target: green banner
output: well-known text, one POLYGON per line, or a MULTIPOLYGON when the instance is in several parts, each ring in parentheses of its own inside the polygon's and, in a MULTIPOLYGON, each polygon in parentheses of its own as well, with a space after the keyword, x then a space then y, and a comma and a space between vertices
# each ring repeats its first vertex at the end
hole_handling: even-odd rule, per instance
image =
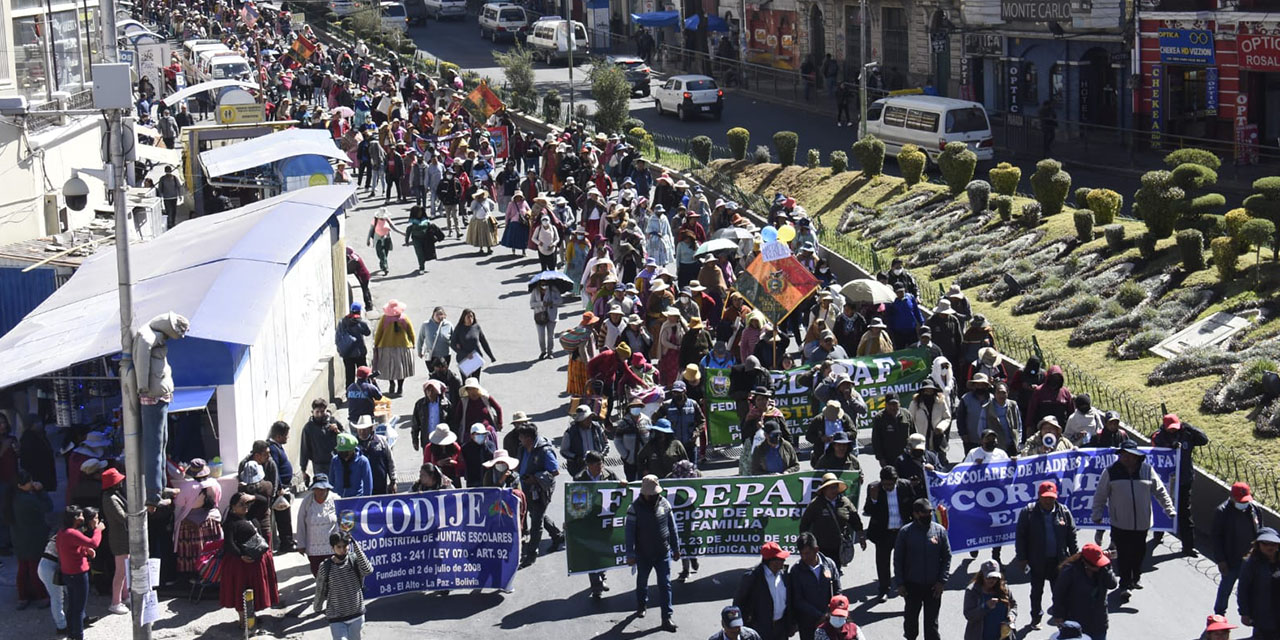
POLYGON ((741 433, 735 401, 729 397, 729 369, 713 368, 705 368, 704 373, 704 396, 707 402, 708 444, 713 447, 735 446, 741 444, 741 433))
MULTIPOLYGON (((794 551, 801 517, 821 479, 823 472, 801 472, 771 476, 680 479, 672 478, 660 480, 666 497, 672 505, 681 543, 681 554, 688 556, 757 556, 764 542, 776 541, 784 548, 794 551)), ((571 482, 565 489, 567 561, 570 574, 603 570, 626 565, 625 531, 627 510, 639 492, 639 482, 628 485, 605 482, 571 482)), ((841 479, 850 486, 846 494, 857 506, 860 497, 861 479, 859 471, 840 472, 841 479)))

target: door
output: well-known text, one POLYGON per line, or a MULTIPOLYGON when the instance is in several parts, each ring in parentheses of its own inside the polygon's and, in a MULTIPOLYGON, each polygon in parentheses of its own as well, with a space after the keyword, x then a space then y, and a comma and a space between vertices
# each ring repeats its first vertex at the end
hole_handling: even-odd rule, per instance
POLYGON ((817 68, 817 83, 820 88, 824 80, 821 67, 826 57, 825 32, 822 12, 818 4, 812 4, 809 15, 809 37, 810 49, 809 53, 811 61, 817 68))
POLYGON ((940 96, 950 96, 950 36, 946 27, 948 22, 942 11, 936 11, 933 17, 930 34, 930 45, 933 73, 932 83, 940 96))
POLYGON ((845 82, 857 82, 863 62, 863 52, 861 27, 862 23, 861 8, 859 4, 845 4, 845 56, 844 69, 842 77, 845 82))
POLYGON ((905 88, 907 84, 907 73, 909 69, 909 38, 907 17, 905 9, 900 8, 882 7, 882 63, 884 68, 882 75, 885 90, 895 90, 905 88))

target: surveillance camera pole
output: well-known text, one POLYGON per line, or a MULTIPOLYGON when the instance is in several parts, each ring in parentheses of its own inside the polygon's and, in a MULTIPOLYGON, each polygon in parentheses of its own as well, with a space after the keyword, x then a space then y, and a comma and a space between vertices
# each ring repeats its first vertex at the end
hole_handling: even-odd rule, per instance
POLYGON ((866 133, 867 105, 867 61, 865 60, 867 35, 867 19, 866 0, 860 0, 859 6, 860 12, 859 19, 860 27, 859 54, 858 58, 863 67, 859 76, 860 88, 860 107, 859 138, 865 137, 866 133))
MULTIPOLYGON (((144 467, 141 448, 142 440, 138 389, 132 366, 133 336, 132 281, 130 264, 129 223, 127 210, 124 109, 108 109, 110 157, 108 181, 114 208, 121 342, 120 382, 121 386, 121 427, 124 434, 124 447, 126 471, 126 494, 129 549, 130 598, 134 640, 151 640, 151 625, 143 623, 144 601, 152 587, 148 573, 147 560, 149 556, 144 487, 144 467)), ((106 61, 119 62, 115 0, 101 0, 103 39, 106 61)))

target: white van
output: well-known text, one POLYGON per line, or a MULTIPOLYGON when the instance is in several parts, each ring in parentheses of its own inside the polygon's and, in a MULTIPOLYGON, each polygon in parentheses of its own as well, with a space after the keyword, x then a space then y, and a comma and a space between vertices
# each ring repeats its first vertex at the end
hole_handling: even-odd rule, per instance
MULTIPOLYGON (((569 49, 569 34, 568 27, 569 21, 555 18, 543 18, 535 22, 525 44, 533 51, 535 58, 540 57, 549 65, 558 60, 567 60, 569 49)), ((573 20, 574 38, 574 55, 577 60, 584 60, 590 50, 587 33, 583 23, 573 20)))
POLYGON ((185 61, 193 66, 198 63, 200 53, 210 50, 217 50, 230 51, 227 47, 218 40, 210 39, 198 39, 183 43, 183 56, 185 61))
POLYGON ((994 143, 986 111, 981 103, 948 98, 922 95, 904 95, 880 99, 868 106, 867 132, 884 141, 886 153, 896 156, 904 144, 915 144, 934 161, 948 143, 955 141, 965 142, 977 155, 979 160, 991 160, 994 156, 994 143))
POLYGON ((481 39, 488 38, 495 42, 501 37, 509 37, 515 39, 519 30, 527 26, 527 15, 521 6, 505 2, 486 3, 482 8, 478 20, 481 39))
POLYGON ((231 50, 221 43, 210 45, 201 45, 193 49, 193 57, 187 63, 185 68, 188 78, 194 80, 195 83, 202 82, 208 79, 208 62, 216 55, 236 55, 231 50))
POLYGON ((467 14, 467 4, 465 0, 424 0, 423 5, 423 9, 426 14, 433 17, 438 21, 442 21, 446 18, 456 18, 460 21, 464 21, 467 14))
POLYGON ((386 30, 407 33, 408 29, 408 15, 404 4, 400 2, 380 2, 381 26, 386 30))
POLYGON ((228 79, 241 79, 247 77, 251 72, 251 67, 248 61, 239 54, 229 51, 209 52, 201 54, 201 60, 199 68, 201 82, 228 79))

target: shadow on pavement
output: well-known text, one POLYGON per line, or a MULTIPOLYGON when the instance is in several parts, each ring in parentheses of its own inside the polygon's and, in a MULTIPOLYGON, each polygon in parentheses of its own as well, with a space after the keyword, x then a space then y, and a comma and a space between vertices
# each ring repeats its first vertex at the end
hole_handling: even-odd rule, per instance
POLYGON ((472 596, 471 591, 458 591, 451 595, 432 595, 425 592, 400 594, 394 597, 377 599, 367 604, 366 617, 368 621, 391 621, 412 625, 437 620, 462 620, 482 612, 499 607, 505 599, 504 595, 498 592, 487 592, 472 596))
POLYGON ((527 370, 536 361, 530 360, 528 361, 508 361, 486 367, 483 370, 485 374, 497 374, 510 373, 527 370))

